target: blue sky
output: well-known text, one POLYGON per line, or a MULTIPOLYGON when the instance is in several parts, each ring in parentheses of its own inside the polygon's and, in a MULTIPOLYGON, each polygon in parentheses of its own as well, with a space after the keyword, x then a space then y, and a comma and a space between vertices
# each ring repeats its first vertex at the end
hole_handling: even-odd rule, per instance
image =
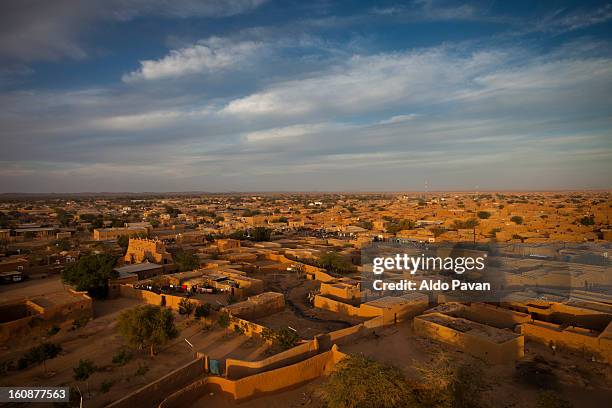
POLYGON ((545 190, 611 188, 612 160, 612 3, 581 1, 476 1, 424 0, 393 2, 230 0, 133 0, 45 1, 12 0, 0 2, 0 192, 161 191, 395 191, 428 190, 545 190))

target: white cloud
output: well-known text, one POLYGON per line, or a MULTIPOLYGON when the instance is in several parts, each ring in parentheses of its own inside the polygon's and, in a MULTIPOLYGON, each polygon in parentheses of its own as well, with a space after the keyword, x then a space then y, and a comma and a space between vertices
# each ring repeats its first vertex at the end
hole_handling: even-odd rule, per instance
POLYGON ((444 48, 415 52, 382 54, 370 56, 354 56, 342 65, 331 70, 309 78, 276 84, 266 90, 241 98, 230 101, 224 109, 224 113, 244 116, 263 115, 287 116, 304 115, 316 112, 341 113, 353 113, 382 109, 391 105, 407 103, 429 103, 443 98, 463 87, 468 86, 474 76, 486 73, 503 60, 499 53, 480 52, 464 56, 455 56, 444 48))
POLYGON ((191 46, 172 51, 167 55, 158 60, 146 60, 140 62, 141 66, 138 70, 123 76, 123 82, 132 82, 140 80, 157 80, 167 78, 176 78, 193 74, 202 74, 238 68, 257 55, 263 44, 249 41, 234 43, 228 40, 216 37, 201 41, 191 46))
POLYGON ((159 112, 150 112, 141 114, 114 116, 91 120, 91 124, 93 128, 108 130, 138 130, 162 127, 174 122, 178 118, 184 115, 183 113, 175 111, 163 111, 159 112))
POLYGON ((379 124, 395 124, 404 122, 412 120, 418 117, 420 115, 416 114, 410 114, 406 115, 399 115, 393 116, 387 119, 380 121, 379 124))
MULTIPOLYGON (((486 51, 462 54, 444 47, 415 52, 381 54, 370 56, 356 56, 330 70, 302 79, 272 84, 260 91, 228 102, 222 110, 222 114, 261 120, 265 117, 290 120, 309 117, 330 118, 367 113, 371 114, 391 109, 413 109, 417 110, 436 109, 459 100, 473 100, 472 104, 461 108, 484 111, 493 109, 524 110, 534 107, 540 113, 558 114, 559 109, 567 110, 578 101, 600 109, 605 105, 612 73, 612 57, 589 57, 575 58, 571 55, 561 56, 535 57, 520 50, 486 51), (497 106, 485 102, 485 98, 496 98, 497 106)), ((408 119, 399 117, 394 120, 408 119)))
POLYGON ((277 143, 286 140, 293 140, 304 136, 323 133, 337 130, 345 127, 340 124, 328 123, 320 123, 316 124, 300 124, 284 127, 275 128, 252 132, 246 133, 245 136, 246 140, 251 143, 266 142, 270 142, 277 143))

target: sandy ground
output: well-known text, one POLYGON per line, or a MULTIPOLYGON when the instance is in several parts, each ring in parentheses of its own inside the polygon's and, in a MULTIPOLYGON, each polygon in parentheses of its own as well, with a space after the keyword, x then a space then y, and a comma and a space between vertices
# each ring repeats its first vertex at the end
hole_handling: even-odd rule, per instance
MULTIPOLYGON (((0 386, 14 385, 79 386, 82 391, 89 388, 91 395, 86 400, 85 407, 100 407, 120 398, 142 386, 193 360, 195 351, 183 339, 188 339, 195 349, 219 359, 230 358, 238 358, 248 360, 257 360, 263 358, 268 346, 261 342, 231 333, 216 326, 207 330, 206 324, 176 315, 176 323, 180 330, 180 336, 163 347, 154 358, 150 358, 146 352, 136 352, 133 360, 121 367, 112 364, 112 358, 126 344, 116 330, 116 319, 121 311, 140 304, 138 300, 120 298, 111 300, 93 302, 95 318, 82 328, 70 331, 66 326, 57 334, 46 340, 62 345, 63 351, 59 356, 46 363, 49 374, 45 374, 43 367, 33 367, 19 371, 10 371, 6 376, 0 377, 0 386), (78 383, 73 378, 73 368, 78 365, 79 359, 91 359, 100 370, 90 377, 88 383, 78 383), (110 391, 105 393, 101 391, 102 382, 111 383, 110 391), (136 373, 142 367, 140 375, 136 373)), ((22 342, 8 349, 0 350, 0 360, 17 359, 33 344, 22 342)), ((50 281, 43 284, 47 289, 58 283, 50 281)), ((36 291, 43 290, 37 286, 36 291)))
POLYGON ((256 323, 275 330, 285 327, 290 327, 296 330, 301 339, 311 339, 317 335, 326 333, 347 327, 348 326, 337 322, 328 322, 320 320, 311 320, 300 316, 287 307, 283 311, 264 317, 252 320, 256 323))
POLYGON ((238 403, 232 399, 229 395, 221 394, 214 394, 205 395, 191 406, 197 408, 229 408, 233 407, 246 408, 295 408, 300 407, 317 408, 321 408, 325 406, 321 394, 320 387, 325 382, 325 378, 319 378, 295 388, 279 393, 264 396, 238 403))

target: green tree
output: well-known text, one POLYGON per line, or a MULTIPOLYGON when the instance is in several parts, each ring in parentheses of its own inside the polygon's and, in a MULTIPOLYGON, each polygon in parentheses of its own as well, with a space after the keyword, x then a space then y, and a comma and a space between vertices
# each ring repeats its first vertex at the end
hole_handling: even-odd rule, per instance
POLYGON ((477 219, 473 218, 471 218, 466 221, 465 222, 465 227, 473 229, 477 227, 480 223, 477 219))
POLYGON ((259 242, 264 241, 270 241, 272 232, 272 230, 268 228, 262 227, 255 227, 252 231, 251 236, 252 234, 252 240, 259 242))
POLYGON ((179 314, 184 314, 188 317, 193 313, 196 305, 188 299, 186 298, 182 298, 179 302, 179 309, 178 307, 179 314))
POLYGON ((524 224, 523 223, 524 219, 520 216, 515 215, 510 218, 511 221, 518 225, 524 224))
POLYGON ((133 358, 133 354, 132 353, 129 349, 123 348, 122 348, 114 355, 112 359, 112 363, 117 365, 122 366, 128 363, 133 358))
POLYGON ((89 395, 89 385, 88 380, 91 375, 98 369, 91 360, 85 359, 86 360, 80 359, 78 366, 73 368, 73 378, 77 381, 83 381, 86 383, 87 395, 89 395))
POLYGON ((174 261, 178 266, 180 272, 189 271, 197 269, 201 266, 200 265, 198 257, 193 253, 185 251, 179 251, 174 257, 174 261))
POLYGON ((165 212, 170 215, 171 218, 175 218, 180 214, 180 210, 171 206, 166 205, 165 208, 165 212))
POLYGON ((481 219, 486 219, 490 218, 491 215, 492 214, 487 211, 478 211, 477 216, 481 219))
POLYGON ((78 291, 87 291, 92 297, 99 298, 105 298, 108 294, 108 281, 117 277, 118 273, 113 269, 116 261, 115 257, 109 254, 95 254, 85 256, 81 258, 75 263, 69 266, 62 272, 61 277, 63 282, 74 286, 78 291))
POLYGON ((194 315, 196 319, 206 318, 210 315, 211 305, 207 303, 203 304, 201 304, 196 307, 194 315))
POLYGON ((595 225, 595 220, 594 216, 585 216, 579 219, 580 224, 584 225, 585 226, 591 226, 595 225))
POLYGON ((118 329, 120 333, 131 345, 142 349, 148 347, 150 350, 150 355, 154 356, 156 347, 166 344, 170 340, 176 337, 178 333, 174 323, 174 318, 171 311, 160 306, 148 305, 143 305, 122 312, 118 320, 118 329))
POLYGON ((59 222, 62 227, 66 227, 71 223, 73 219, 72 215, 63 209, 59 208, 57 208, 53 211, 55 212, 57 221, 59 222))
POLYGON ((117 244, 121 247, 123 251, 127 250, 127 249, 129 245, 129 241, 130 237, 127 235, 120 235, 117 239, 117 244))
POLYGON ((297 332, 287 327, 283 327, 274 333, 274 337, 273 341, 276 346, 283 350, 289 349, 295 346, 300 342, 300 338, 297 332))
POLYGON ((229 327, 231 320, 231 319, 228 313, 224 312, 219 315, 217 322, 219 326, 225 329, 226 329, 229 327))
POLYGON ((414 221, 406 219, 403 219, 403 220, 391 222, 391 223, 387 225, 386 230, 388 233, 395 234, 400 231, 403 230, 409 230, 414 229, 415 225, 414 221))
POLYGON ((429 362, 416 365, 415 368, 419 374, 421 381, 415 388, 416 399, 421 406, 440 408, 484 408, 488 406, 483 396, 483 392, 490 387, 486 379, 482 365, 478 363, 453 365, 446 354, 440 353, 429 362))
POLYGON ((332 251, 330 251, 323 254, 319 259, 318 264, 320 267, 332 272, 341 274, 351 272, 354 270, 353 266, 348 262, 339 254, 332 251))
POLYGON ((360 355, 349 355, 338 363, 335 370, 324 385, 324 398, 329 408, 394 408, 415 406, 411 390, 402 372, 398 368, 380 363, 360 355))

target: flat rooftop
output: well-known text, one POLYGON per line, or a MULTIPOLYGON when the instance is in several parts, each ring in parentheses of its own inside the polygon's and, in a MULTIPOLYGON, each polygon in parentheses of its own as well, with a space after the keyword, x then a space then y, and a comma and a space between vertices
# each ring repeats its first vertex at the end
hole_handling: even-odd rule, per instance
POLYGON ((387 296, 380 298, 372 300, 366 303, 367 305, 379 307, 384 308, 388 308, 396 305, 400 305, 410 303, 416 301, 428 300, 428 298, 425 294, 413 293, 408 295, 404 295, 400 297, 391 296, 387 296))
POLYGON ((158 264, 147 262, 144 263, 128 265, 116 268, 113 269, 121 274, 135 273, 139 271, 144 271, 157 269, 163 266, 158 264))
POLYGON ((421 315, 416 318, 437 324, 454 330, 459 332, 466 333, 473 336, 480 337, 495 343, 503 343, 520 336, 519 334, 509 331, 496 328, 472 321, 466 319, 448 316, 440 313, 431 313, 429 314, 421 315))
POLYGON ((56 306, 68 304, 77 302, 83 300, 84 296, 83 294, 74 293, 67 291, 58 291, 39 296, 34 297, 28 300, 44 308, 50 308, 56 306))

